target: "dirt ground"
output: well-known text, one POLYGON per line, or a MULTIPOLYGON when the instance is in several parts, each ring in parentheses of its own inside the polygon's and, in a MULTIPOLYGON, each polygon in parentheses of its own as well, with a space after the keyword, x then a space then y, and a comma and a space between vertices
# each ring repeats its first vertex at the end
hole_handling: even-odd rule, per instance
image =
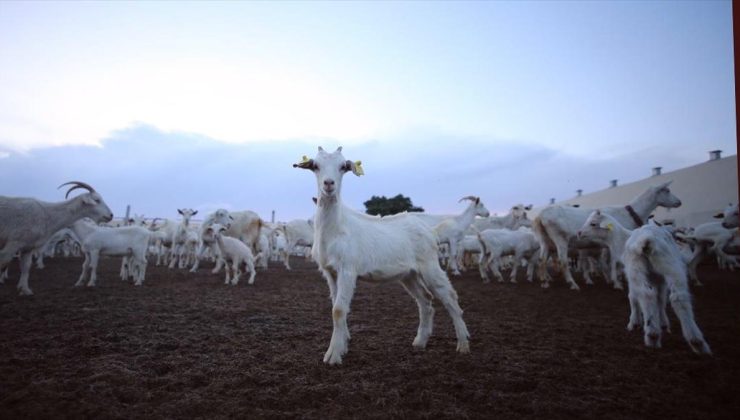
POLYGON ((12 267, 11 281, 0 287, 0 418, 149 418, 234 417, 493 418, 740 418, 740 275, 705 266, 699 272, 706 285, 693 289, 696 317, 715 356, 703 357, 693 354, 681 336, 677 318, 670 312, 674 332, 664 337, 662 350, 644 348, 641 332, 627 332, 628 304, 625 293, 609 289, 603 282, 574 293, 561 282, 547 290, 520 280, 519 284, 482 284, 476 272, 453 279, 471 336, 471 355, 457 355, 452 323, 441 305, 436 301, 435 331, 425 352, 411 347, 418 321, 417 307, 399 284, 358 283, 349 320, 352 342, 342 365, 334 368, 321 362, 332 331, 329 291, 314 265, 296 258, 291 272, 276 264, 258 273, 255 285, 224 286, 222 275, 211 275, 209 263, 196 274, 150 265, 145 284, 139 288, 118 279, 119 259, 102 260, 98 288, 73 288, 81 266, 81 259, 47 259, 47 269, 32 271, 30 284, 36 295, 24 298, 14 293, 18 267, 12 267))

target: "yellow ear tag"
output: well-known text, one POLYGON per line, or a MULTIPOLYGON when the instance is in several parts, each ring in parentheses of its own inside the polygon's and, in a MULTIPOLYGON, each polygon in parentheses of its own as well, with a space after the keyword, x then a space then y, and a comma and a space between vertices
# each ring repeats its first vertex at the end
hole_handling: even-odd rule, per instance
POLYGON ((606 226, 609 231, 613 230, 613 224, 609 223, 608 222, 607 226, 606 226))
POLYGON ((302 161, 299 163, 305 163, 309 161, 308 157, 305 155, 302 156, 302 161))
POLYGON ((353 173, 357 176, 359 176, 364 175, 364 171, 361 165, 361 160, 360 162, 359 160, 354 162, 353 173))

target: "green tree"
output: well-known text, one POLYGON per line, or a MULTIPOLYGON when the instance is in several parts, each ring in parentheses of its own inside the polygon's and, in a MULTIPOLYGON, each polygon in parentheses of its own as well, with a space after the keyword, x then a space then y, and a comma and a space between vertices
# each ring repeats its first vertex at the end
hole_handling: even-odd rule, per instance
POLYGON ((378 215, 382 216, 396 214, 404 211, 415 212, 424 212, 423 208, 414 206, 410 198, 406 197, 399 193, 396 197, 388 198, 384 196, 372 196, 370 200, 364 202, 366 209, 366 213, 372 215, 378 215))

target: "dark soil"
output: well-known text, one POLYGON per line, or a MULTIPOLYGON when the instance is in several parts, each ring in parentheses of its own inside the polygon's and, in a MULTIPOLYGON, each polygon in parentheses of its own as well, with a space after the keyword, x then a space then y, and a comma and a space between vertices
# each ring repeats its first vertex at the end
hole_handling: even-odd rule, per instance
POLYGON ((696 318, 715 355, 711 358, 694 355, 681 336, 677 319, 670 313, 674 333, 664 336, 662 350, 644 348, 641 332, 626 332, 629 308, 625 293, 613 290, 602 283, 573 293, 562 281, 545 290, 534 284, 482 284, 476 272, 453 279, 472 339, 470 355, 457 354, 452 322, 437 301, 435 331, 425 352, 411 347, 418 321, 417 307, 399 284, 358 283, 349 320, 352 342, 342 365, 334 368, 321 362, 332 331, 329 290, 313 265, 296 258, 292 272, 277 265, 258 273, 255 285, 225 286, 222 275, 211 275, 209 265, 196 274, 150 265, 143 288, 118 280, 119 259, 102 260, 98 288, 73 288, 81 267, 81 259, 47 259, 47 268, 31 272, 32 297, 16 295, 17 267, 12 267, 11 278, 0 290, 0 418, 93 418, 288 417, 315 418, 337 417, 528 418, 723 418, 740 419, 740 276, 704 266, 699 273, 705 285, 694 289, 696 318))

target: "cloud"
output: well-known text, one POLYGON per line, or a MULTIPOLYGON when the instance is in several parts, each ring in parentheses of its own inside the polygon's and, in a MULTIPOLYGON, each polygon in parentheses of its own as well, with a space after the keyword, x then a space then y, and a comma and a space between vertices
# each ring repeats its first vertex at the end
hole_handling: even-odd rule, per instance
MULTIPOLYGON (((200 135, 176 132, 163 132, 146 124, 115 132, 98 146, 65 146, 40 149, 23 154, 7 153, 0 168, 3 195, 36 197, 48 201, 60 201, 64 194, 55 187, 72 179, 88 182, 101 192, 117 217, 123 215, 128 204, 134 213, 154 217, 177 218, 177 208, 192 207, 204 215, 218 208, 233 210, 251 209, 268 221, 274 209, 278 220, 305 219, 314 213, 311 197, 316 195, 315 177, 310 173, 292 168, 302 155, 314 156, 318 144, 331 151, 341 143, 329 138, 242 144, 223 143, 200 135)), ((664 173, 693 163, 681 155, 655 147, 605 160, 575 157, 542 146, 485 138, 468 139, 425 131, 423 135, 406 134, 403 138, 344 145, 343 154, 350 160, 362 160, 366 175, 360 178, 348 176, 343 185, 343 201, 350 207, 363 212, 363 203, 373 195, 395 196, 400 193, 412 198, 414 203, 432 213, 458 213, 465 207, 457 201, 464 195, 478 195, 492 212, 502 214, 515 203, 545 205, 551 197, 562 200, 575 196, 576 188, 589 192, 607 188, 610 179, 619 179, 620 184, 648 177, 653 166, 664 166, 664 173)))

